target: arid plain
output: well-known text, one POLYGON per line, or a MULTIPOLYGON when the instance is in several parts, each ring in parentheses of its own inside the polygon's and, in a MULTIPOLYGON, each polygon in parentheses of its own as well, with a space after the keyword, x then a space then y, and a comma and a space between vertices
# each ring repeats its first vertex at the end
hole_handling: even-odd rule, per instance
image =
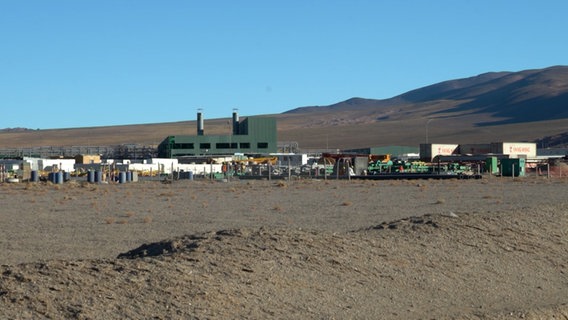
POLYGON ((0 317, 16 319, 61 318, 94 319, 150 318, 163 319, 305 318, 320 319, 500 319, 568 319, 568 179, 523 178, 485 178, 480 180, 346 181, 301 180, 297 181, 177 181, 169 185, 158 181, 123 184, 98 185, 75 182, 62 185, 40 184, 0 184, 0 317))

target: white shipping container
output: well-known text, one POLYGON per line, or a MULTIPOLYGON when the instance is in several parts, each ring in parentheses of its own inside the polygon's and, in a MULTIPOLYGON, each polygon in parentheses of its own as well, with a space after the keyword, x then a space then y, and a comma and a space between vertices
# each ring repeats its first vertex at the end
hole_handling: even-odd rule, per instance
POLYGON ((151 158, 148 164, 157 165, 158 165, 158 170, 160 173, 169 174, 177 168, 179 163, 178 164, 178 159, 164 158, 151 158))
POLYGON ((38 165, 38 170, 52 171, 56 169, 61 170, 68 172, 74 172, 75 159, 38 159, 37 163, 38 165))
POLYGON ((222 171, 222 164, 179 164, 177 168, 175 169, 178 171, 183 171, 187 172, 191 171, 195 175, 199 175, 201 174, 206 175, 212 173, 221 173, 222 171))
POLYGON ((436 156, 441 155, 449 155, 456 154, 458 150, 458 144, 420 144, 420 159, 424 161, 432 161, 436 156))
POLYGON ((508 155, 513 158, 516 158, 520 156, 524 156, 527 158, 536 158, 536 143, 511 142, 500 142, 498 143, 491 143, 491 149, 492 153, 499 154, 504 154, 508 155))

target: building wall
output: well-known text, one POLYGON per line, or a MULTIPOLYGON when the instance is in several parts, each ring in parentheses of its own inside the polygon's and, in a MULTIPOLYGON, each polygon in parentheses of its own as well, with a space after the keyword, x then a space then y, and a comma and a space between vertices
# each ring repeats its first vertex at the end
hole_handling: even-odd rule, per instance
POLYGON ((520 156, 524 156, 528 158, 536 158, 536 143, 511 142, 498 142, 491 144, 492 153, 501 154, 506 154, 513 158, 516 158, 520 156))
POLYGON ((264 154, 277 152, 276 120, 274 118, 254 117, 249 117, 239 123, 239 135, 198 135, 192 136, 188 135, 170 136, 165 139, 160 144, 158 148, 159 157, 166 158, 188 155, 211 155, 240 153, 257 154, 264 154))
POLYGON ((424 161, 432 161, 436 156, 440 155, 444 156, 451 155, 456 153, 458 149, 459 144, 420 144, 420 159, 424 161))
POLYGON ((101 163, 101 159, 100 155, 77 155, 75 158, 75 162, 79 164, 94 164, 101 163))

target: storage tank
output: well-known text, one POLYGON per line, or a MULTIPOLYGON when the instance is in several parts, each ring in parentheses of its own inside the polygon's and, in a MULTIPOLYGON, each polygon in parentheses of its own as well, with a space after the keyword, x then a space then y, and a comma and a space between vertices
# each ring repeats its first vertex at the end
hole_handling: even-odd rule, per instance
POLYGON ((32 170, 31 172, 30 181, 33 182, 38 182, 39 180, 39 174, 37 170, 32 170))
POLYGON ((420 160, 425 161, 431 162, 436 156, 441 155, 449 155, 456 154, 458 150, 458 144, 420 144, 420 160))
POLYGON ((89 170, 87 174, 87 181, 90 183, 95 183, 95 171, 89 170))
POLYGON ((119 172, 119 180, 118 180, 120 184, 126 183, 126 172, 122 171, 123 172, 119 172))

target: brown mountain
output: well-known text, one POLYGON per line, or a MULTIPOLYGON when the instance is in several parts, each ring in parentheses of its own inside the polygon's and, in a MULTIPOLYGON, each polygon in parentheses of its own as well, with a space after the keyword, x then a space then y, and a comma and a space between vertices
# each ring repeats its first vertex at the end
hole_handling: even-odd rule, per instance
POLYGON ((568 131, 568 66, 557 66, 544 69, 515 72, 492 72, 469 78, 447 81, 411 91, 387 100, 377 100, 354 98, 327 107, 303 107, 286 112, 282 115, 284 122, 279 135, 303 142, 304 146, 322 146, 321 141, 330 141, 340 147, 353 143, 354 147, 397 144, 414 145, 422 142, 463 143, 479 143, 495 141, 531 141, 548 136, 556 136, 568 131), (299 124, 292 130, 283 127, 293 120, 299 124), (357 139, 351 139, 357 135, 357 139))
MULTIPOLYGON (((567 141, 560 139, 546 139, 546 137, 564 137, 568 131, 568 66, 557 66, 549 68, 516 72, 491 72, 468 78, 447 81, 420 88, 385 100, 354 98, 328 106, 301 107, 281 114, 271 115, 278 119, 278 141, 297 142, 302 149, 338 149, 393 145, 405 145, 414 146, 427 141, 433 143, 483 143, 501 141, 554 141, 557 145, 568 145, 567 141)), ((158 143, 168 135, 195 134, 196 121, 183 121, 182 122, 103 127, 0 132, 0 148, 42 146, 141 144, 150 145, 158 143)), ((205 134, 230 134, 226 119, 205 120, 205 134)))

